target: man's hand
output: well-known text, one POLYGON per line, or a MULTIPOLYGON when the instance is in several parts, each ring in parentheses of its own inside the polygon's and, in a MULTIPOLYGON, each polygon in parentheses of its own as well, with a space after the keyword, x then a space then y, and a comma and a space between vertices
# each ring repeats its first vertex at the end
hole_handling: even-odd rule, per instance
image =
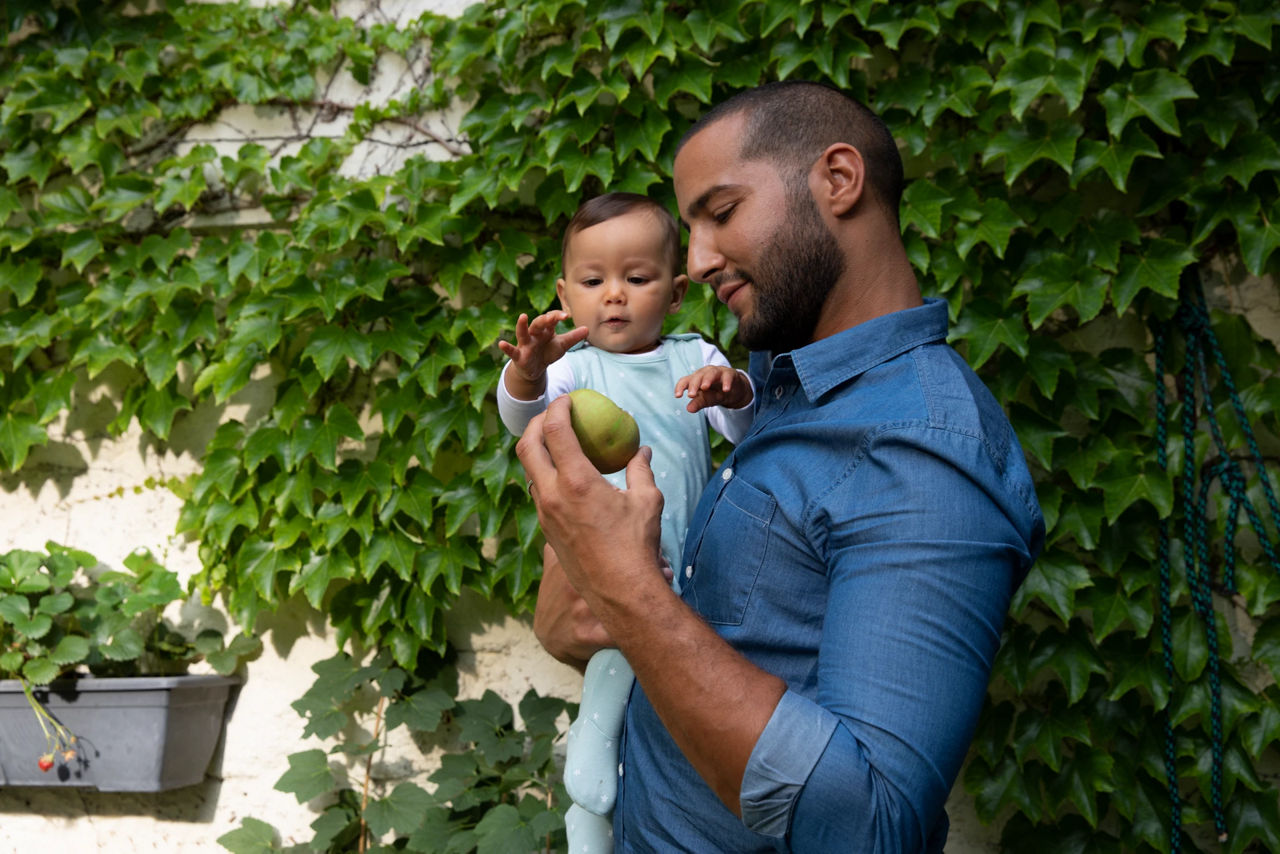
POLYGON ((677 381, 675 388, 675 397, 680 398, 687 390, 690 401, 686 409, 692 413, 711 406, 722 406, 732 409, 739 409, 751 403, 753 396, 750 382, 742 372, 726 366, 708 365, 677 381))
MULTIPOLYGON (((569 419, 571 402, 567 395, 554 400, 545 412, 531 420, 515 449, 525 469, 545 537, 555 552, 567 582, 583 597, 604 625, 610 624, 599 604, 614 605, 636 593, 673 595, 660 570, 660 518, 663 502, 649 465, 650 449, 642 448, 626 467, 627 490, 619 490, 603 478, 583 453, 569 419)), ((581 648, 555 646, 554 651, 580 658, 581 648)))
POLYGON ((506 373, 506 389, 515 399, 534 400, 545 391, 545 372, 548 365, 558 360, 571 348, 587 338, 588 327, 580 326, 561 334, 555 333, 555 326, 569 318, 567 311, 555 310, 542 314, 530 321, 527 314, 520 314, 516 326, 516 344, 501 340, 497 344, 512 362, 506 373))

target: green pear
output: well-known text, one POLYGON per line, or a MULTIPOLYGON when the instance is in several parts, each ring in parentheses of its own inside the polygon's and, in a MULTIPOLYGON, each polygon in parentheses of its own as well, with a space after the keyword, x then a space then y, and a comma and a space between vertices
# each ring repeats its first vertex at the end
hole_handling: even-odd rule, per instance
POLYGON ((571 424, 586 456, 603 475, 622 470, 639 449, 639 431, 635 420, 629 413, 619 407, 608 397, 592 389, 578 389, 568 393, 571 401, 571 424))

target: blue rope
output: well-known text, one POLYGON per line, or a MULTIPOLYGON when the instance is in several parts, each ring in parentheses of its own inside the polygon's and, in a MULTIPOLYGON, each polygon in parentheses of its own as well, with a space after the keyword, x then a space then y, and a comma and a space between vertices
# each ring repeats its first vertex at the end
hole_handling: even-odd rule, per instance
MULTIPOLYGON (((1274 528, 1280 530, 1280 509, 1243 404, 1210 323, 1198 267, 1187 267, 1180 281, 1179 308, 1171 322, 1153 327, 1155 354, 1156 449, 1158 465, 1167 472, 1168 415, 1165 382, 1170 331, 1179 331, 1184 341, 1184 362, 1177 385, 1182 405, 1183 468, 1178 491, 1181 505, 1185 571, 1193 611, 1203 623, 1208 651, 1211 750, 1210 799, 1214 825, 1221 843, 1228 839, 1223 796, 1223 729, 1220 648, 1211 591, 1213 579, 1207 522, 1211 484, 1217 481, 1230 502, 1224 525, 1222 585, 1229 594, 1235 592, 1236 551, 1234 545, 1243 509, 1271 568, 1280 574, 1280 559, 1263 520, 1247 494, 1247 478, 1239 460, 1231 454, 1220 424, 1209 373, 1210 361, 1227 394, 1248 446, 1248 457, 1261 484, 1274 528), (1212 438, 1216 459, 1206 462, 1198 486, 1195 444, 1198 424, 1202 416, 1212 438)), ((1171 520, 1162 518, 1158 534, 1160 628, 1164 668, 1172 698, 1176 677, 1173 662, 1170 542, 1171 520)), ((1179 791, 1174 728, 1168 713, 1169 702, 1162 717, 1165 738, 1164 761, 1171 806, 1170 854, 1181 852, 1182 803, 1179 791)))

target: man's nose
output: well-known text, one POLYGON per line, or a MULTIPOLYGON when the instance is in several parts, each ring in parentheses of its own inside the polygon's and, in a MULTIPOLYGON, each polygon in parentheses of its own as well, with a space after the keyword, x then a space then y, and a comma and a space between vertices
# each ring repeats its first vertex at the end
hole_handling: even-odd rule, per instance
POLYGON ((713 240, 700 229, 695 229, 690 232, 687 257, 687 268, 691 277, 700 282, 707 282, 718 272, 722 271, 725 266, 725 260, 718 250, 713 240))

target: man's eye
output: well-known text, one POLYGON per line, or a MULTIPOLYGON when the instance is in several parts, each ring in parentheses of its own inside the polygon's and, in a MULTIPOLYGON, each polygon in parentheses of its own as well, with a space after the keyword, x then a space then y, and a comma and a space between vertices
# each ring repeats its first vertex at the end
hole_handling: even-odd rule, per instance
POLYGON ((736 206, 736 205, 730 205, 714 214, 713 218, 717 223, 724 224, 730 217, 736 206))

